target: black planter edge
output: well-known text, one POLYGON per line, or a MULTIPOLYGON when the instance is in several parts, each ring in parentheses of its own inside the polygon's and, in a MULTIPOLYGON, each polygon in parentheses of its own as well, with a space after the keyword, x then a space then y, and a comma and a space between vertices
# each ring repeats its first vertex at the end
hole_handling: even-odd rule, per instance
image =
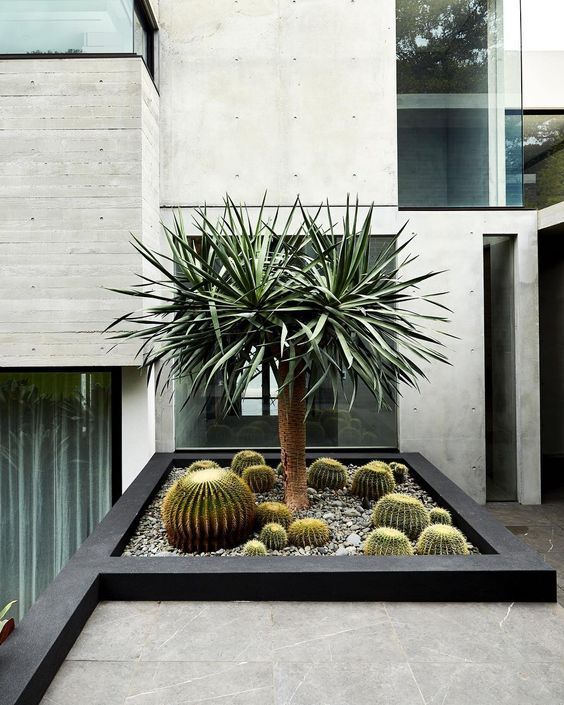
MULTIPOLYGON (((360 451, 336 453, 343 462, 361 463, 373 458, 404 460, 422 486, 452 512, 457 524, 483 553, 472 556, 390 558, 346 557, 305 557, 223 558, 205 557, 137 558, 120 556, 141 515, 171 468, 202 456, 202 452, 156 453, 135 480, 28 613, 0 650, 0 705, 37 705, 99 600, 205 600, 378 601, 556 601, 556 572, 420 454, 360 451)), ((209 453, 219 461, 231 458, 230 451, 209 453)), ((277 463, 277 452, 265 451, 266 460, 277 463)), ((310 459, 323 453, 308 453, 310 459)))

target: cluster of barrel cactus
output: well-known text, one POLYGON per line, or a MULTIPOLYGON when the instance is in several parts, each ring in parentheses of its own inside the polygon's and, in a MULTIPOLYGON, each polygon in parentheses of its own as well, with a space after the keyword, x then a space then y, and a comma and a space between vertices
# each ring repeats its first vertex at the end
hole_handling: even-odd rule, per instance
POLYGON ((373 461, 357 469, 353 477, 351 488, 351 493, 368 500, 377 500, 386 495, 394 491, 396 484, 392 472, 386 463, 379 461, 373 461))
POLYGON ((469 551, 466 539, 460 530, 452 526, 444 524, 432 524, 424 529, 418 539, 416 546, 416 552, 420 555, 468 555, 469 551))
POLYGON ((187 473, 175 482, 166 494, 161 509, 162 517, 170 544, 186 552, 207 552, 238 545, 249 536, 253 528, 256 509, 254 496, 246 483, 229 469, 211 468, 187 473))
POLYGON ((273 522, 281 524, 286 529, 289 527, 293 519, 292 513, 285 503, 279 502, 269 501, 258 504, 256 508, 256 525, 258 529, 262 528, 265 524, 273 522))
POLYGON ((398 493, 392 493, 383 497, 376 503, 372 515, 372 523, 375 527, 384 526, 396 529, 403 532, 412 540, 416 540, 420 534, 429 524, 429 515, 423 504, 417 499, 409 495, 398 493))
POLYGON ((262 527, 259 538, 268 549, 275 550, 281 550, 288 544, 288 536, 285 528, 281 524, 274 522, 270 522, 262 527))
POLYGON ((242 472, 242 478, 249 486, 253 492, 262 493, 270 491, 274 486, 276 478, 275 472, 270 466, 263 464, 247 466, 242 472))
POLYGON ((337 490, 345 487, 348 479, 346 467, 335 459, 329 458, 319 458, 312 463, 308 470, 307 481, 309 486, 316 489, 325 489, 325 488, 337 490))
POLYGON ((251 450, 243 450, 235 454, 231 462, 231 470, 240 476, 247 467, 265 464, 265 458, 258 452, 251 450))
POLYGON ((307 547, 305 546, 319 547, 328 543, 330 538, 330 531, 328 526, 325 521, 313 518, 304 518, 294 521, 290 526, 288 532, 288 539, 290 544, 299 547, 307 547))
POLYGON ((403 532, 393 528, 385 527, 379 527, 371 532, 368 536, 364 545, 364 553, 367 555, 377 555, 406 556, 413 555, 414 551, 411 543, 409 539, 403 532))

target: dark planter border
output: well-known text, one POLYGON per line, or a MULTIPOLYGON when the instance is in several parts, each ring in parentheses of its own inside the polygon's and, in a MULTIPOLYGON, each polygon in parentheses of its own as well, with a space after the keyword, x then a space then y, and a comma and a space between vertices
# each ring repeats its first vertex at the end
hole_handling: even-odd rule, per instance
MULTIPOLYGON (((481 551, 481 555, 465 557, 316 557, 215 558, 211 557, 151 558, 121 557, 121 553, 145 508, 173 465, 196 459, 202 453, 155 454, 134 482, 29 612, 15 631, 0 649, 0 705, 37 705, 99 600, 338 600, 483 601, 556 601, 556 572, 533 551, 515 537, 420 454, 338 452, 342 461, 361 463, 373 457, 406 462, 424 489, 451 510, 457 524, 481 551)), ((233 453, 224 451, 211 454, 219 461, 228 460, 233 453)), ((272 462, 278 459, 275 452, 266 450, 265 455, 272 462)), ((323 453, 308 454, 312 458, 323 453)))

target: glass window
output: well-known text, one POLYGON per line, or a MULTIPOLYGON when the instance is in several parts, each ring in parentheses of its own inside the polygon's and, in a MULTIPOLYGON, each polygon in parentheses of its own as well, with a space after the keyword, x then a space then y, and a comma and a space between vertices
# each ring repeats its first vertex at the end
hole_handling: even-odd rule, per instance
MULTIPOLYGON (((260 370, 238 407, 221 419, 221 380, 208 396, 187 401, 187 388, 184 382, 177 383, 175 389, 176 425, 176 448, 235 447, 245 446, 258 447, 278 447, 277 385, 274 375, 267 370, 260 370)), ((368 447, 397 448, 397 421, 395 404, 390 403, 390 410, 378 410, 373 397, 365 387, 359 385, 354 405, 349 412, 349 402, 343 397, 334 409, 331 385, 321 385, 315 396, 313 406, 307 420, 307 447, 368 447)), ((374 255, 390 242, 387 238, 373 237, 372 244, 374 255)), ((345 379, 345 393, 348 388, 345 379)))
POLYGON ((93 54, 136 53, 143 57, 149 69, 152 62, 150 57, 152 32, 134 0, 0 0, 0 54, 26 55, 37 54, 93 54))
POLYGON ((564 201, 564 114, 525 114, 524 119, 525 203, 527 207, 544 208, 555 204, 564 201))
POLYGON ((494 3, 484 0, 398 0, 397 13, 398 145, 399 202, 402 207, 456 207, 522 205, 520 26, 519 0, 505 0, 494 3))
POLYGON ((110 372, 0 372, 0 563, 1 569, 0 604, 17 598, 20 617, 49 584, 111 506, 112 466, 112 389, 110 372))

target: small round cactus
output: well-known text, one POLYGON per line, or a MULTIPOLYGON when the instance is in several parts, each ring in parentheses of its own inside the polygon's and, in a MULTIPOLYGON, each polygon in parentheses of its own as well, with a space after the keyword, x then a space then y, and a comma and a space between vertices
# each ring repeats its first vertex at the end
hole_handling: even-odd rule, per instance
POLYGON ((395 480, 397 484, 401 484, 406 481, 409 474, 408 468, 405 464, 394 462, 390 462, 389 466, 392 471, 395 480))
POLYGON ((402 532, 396 529, 388 527, 381 527, 372 531, 368 536, 364 545, 364 551, 365 555, 393 555, 391 556, 413 555, 414 551, 411 543, 408 537, 402 532))
POLYGON ((265 458, 260 453, 250 450, 243 450, 237 453, 236 453, 231 462, 231 470, 240 476, 241 476, 245 468, 255 465, 265 465, 265 458))
POLYGON ((432 524, 423 530, 416 544, 416 552, 420 555, 468 555, 469 551, 465 536, 455 527, 443 524, 432 524))
POLYGON ((209 460, 200 460, 193 462, 187 469, 186 467, 186 472, 193 472, 201 470, 211 469, 220 467, 215 461, 209 460))
POLYGON ((273 488, 276 478, 275 471, 270 467, 266 465, 253 465, 243 469, 242 478, 249 486, 253 492, 262 493, 267 492, 273 488))
POLYGON ((443 508, 437 507, 433 507, 429 512, 429 516, 431 524, 437 524, 452 525, 452 519, 451 515, 449 511, 443 508))
POLYGON ((186 552, 207 552, 238 545, 249 536, 253 527, 256 507, 253 494, 245 482, 228 469, 212 468, 188 473, 175 482, 168 491, 162 503, 161 512, 170 544, 186 552))
POLYGON ((348 479, 346 467, 337 461, 331 458, 321 458, 314 461, 310 466, 307 477, 307 482, 309 486, 319 490, 327 488, 337 490, 345 487, 348 479))
POLYGON ((330 531, 328 525, 323 520, 312 518, 305 518, 294 521, 290 526, 288 532, 288 539, 291 544, 295 546, 302 547, 310 546, 317 547, 325 545, 330 540, 330 531))
POLYGON ((394 491, 396 484, 392 472, 387 464, 375 461, 359 468, 355 473, 352 480, 351 493, 369 500, 376 500, 394 491))
POLYGON ((292 512, 290 510, 284 503, 278 502, 264 502, 257 505, 256 510, 256 525, 258 529, 262 528, 265 524, 273 522, 281 524, 286 530, 290 525, 293 518, 292 512))
POLYGON ((417 499, 405 494, 396 493, 384 496, 376 503, 372 515, 372 522, 375 527, 386 526, 403 532, 412 540, 416 540, 421 532, 429 525, 429 518, 428 513, 423 504, 417 499))
POLYGON ((259 537, 266 547, 272 550, 281 550, 287 545, 288 539, 286 529, 279 523, 272 522, 263 526, 259 537))
POLYGON ((263 542, 254 539, 248 541, 244 546, 242 552, 244 556, 262 556, 267 555, 267 549, 263 542))
POLYGON ((283 464, 280 462, 279 462, 276 468, 276 474, 279 476, 283 476, 284 472, 283 464))

